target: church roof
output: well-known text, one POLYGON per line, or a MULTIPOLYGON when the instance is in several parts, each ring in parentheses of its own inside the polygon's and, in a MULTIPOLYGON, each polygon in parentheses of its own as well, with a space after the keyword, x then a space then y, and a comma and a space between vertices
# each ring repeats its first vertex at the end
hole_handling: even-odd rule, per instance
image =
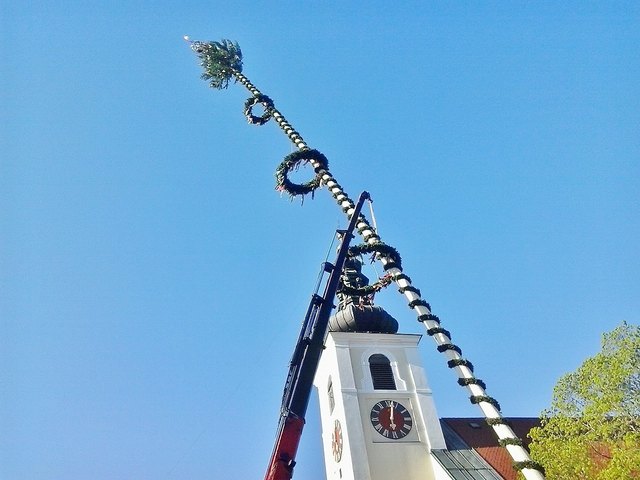
POLYGON ((474 450, 470 449, 455 450, 437 449, 433 449, 432 453, 441 465, 449 474, 455 480, 503 480, 492 467, 487 464, 474 450))
MULTIPOLYGON (((442 418, 441 423, 448 449, 453 451, 471 448, 489 465, 499 474, 499 478, 506 480, 516 480, 516 471, 513 467, 511 458, 504 448, 499 446, 495 435, 492 429, 483 418, 442 418)), ((523 440, 524 447, 528 447, 530 440, 527 435, 531 428, 541 425, 538 417, 513 417, 504 419, 518 437, 523 440)), ((491 477, 466 477, 462 476, 458 478, 493 478, 491 477)))

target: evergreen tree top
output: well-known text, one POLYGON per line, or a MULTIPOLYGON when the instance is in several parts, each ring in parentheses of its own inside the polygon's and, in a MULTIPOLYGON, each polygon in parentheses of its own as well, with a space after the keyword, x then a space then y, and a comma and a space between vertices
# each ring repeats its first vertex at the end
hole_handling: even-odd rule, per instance
POLYGON ((191 43, 191 48, 199 58, 204 71, 200 78, 208 81, 211 87, 217 89, 223 89, 227 88, 234 72, 242 72, 242 53, 238 43, 223 38, 220 42, 213 41, 209 42, 191 41, 188 36, 184 36, 185 40, 191 43))

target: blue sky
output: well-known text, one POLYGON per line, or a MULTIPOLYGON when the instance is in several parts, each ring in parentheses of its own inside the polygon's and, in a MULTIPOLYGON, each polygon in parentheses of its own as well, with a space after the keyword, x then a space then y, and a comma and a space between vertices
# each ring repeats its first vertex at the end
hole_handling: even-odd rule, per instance
MULTIPOLYGON (((274 170, 292 147, 274 124, 254 128, 241 115, 247 92, 239 85, 213 92, 201 79, 197 60, 181 38, 237 40, 244 51, 244 73, 271 98, 306 140, 329 158, 331 171, 354 199, 364 188, 371 192, 381 237, 400 251, 406 270, 507 415, 535 416, 549 403, 554 382, 598 350, 600 335, 624 321, 640 323, 639 201, 640 159, 640 10, 636 2, 441 2, 369 3, 365 6, 347 2, 18 2, 6 0, 0 5, 0 291, 0 477, 9 480, 262 478, 271 450, 288 359, 334 229, 344 226, 344 217, 325 190, 303 203, 289 201, 274 190, 274 170)), ((427 336, 421 348, 440 416, 479 416, 427 336)), ((295 479, 323 479, 316 400, 311 401, 295 479)), ((377 300, 399 320, 403 333, 424 333, 395 289, 388 289, 377 300)))

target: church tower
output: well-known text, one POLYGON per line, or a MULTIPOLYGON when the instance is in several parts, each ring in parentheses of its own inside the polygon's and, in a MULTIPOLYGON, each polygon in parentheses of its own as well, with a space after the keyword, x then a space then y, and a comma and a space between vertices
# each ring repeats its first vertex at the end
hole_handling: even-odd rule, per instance
MULTIPOLYGON (((342 293, 337 313, 331 320, 328 338, 314 381, 319 395, 325 463, 328 480, 435 480, 451 478, 431 455, 432 450, 446 448, 436 409, 418 351, 421 335, 397 334, 398 323, 380 307, 373 305, 363 297, 342 293)), ((368 280, 360 272, 359 265, 354 261, 345 271, 347 287, 342 292, 356 293, 349 285, 362 289, 368 280)))
POLYGON ((421 336, 385 333, 330 332, 315 380, 319 395, 325 462, 328 480, 430 480, 449 476, 436 476, 437 465, 430 455, 431 449, 445 449, 445 443, 433 400, 417 349, 421 336))

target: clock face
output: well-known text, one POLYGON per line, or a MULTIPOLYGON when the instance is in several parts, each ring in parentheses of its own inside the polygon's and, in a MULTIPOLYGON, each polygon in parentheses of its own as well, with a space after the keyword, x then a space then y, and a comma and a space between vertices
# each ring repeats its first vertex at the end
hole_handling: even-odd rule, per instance
POLYGON ((332 433, 332 450, 334 459, 336 462, 340 462, 342 456, 343 448, 343 438, 341 425, 339 420, 335 420, 334 429, 332 433))
POLYGON ((370 419, 375 430, 381 435, 386 438, 394 440, 400 439, 406 437, 412 429, 413 421, 409 411, 401 404, 392 400, 381 400, 371 408, 370 419))

